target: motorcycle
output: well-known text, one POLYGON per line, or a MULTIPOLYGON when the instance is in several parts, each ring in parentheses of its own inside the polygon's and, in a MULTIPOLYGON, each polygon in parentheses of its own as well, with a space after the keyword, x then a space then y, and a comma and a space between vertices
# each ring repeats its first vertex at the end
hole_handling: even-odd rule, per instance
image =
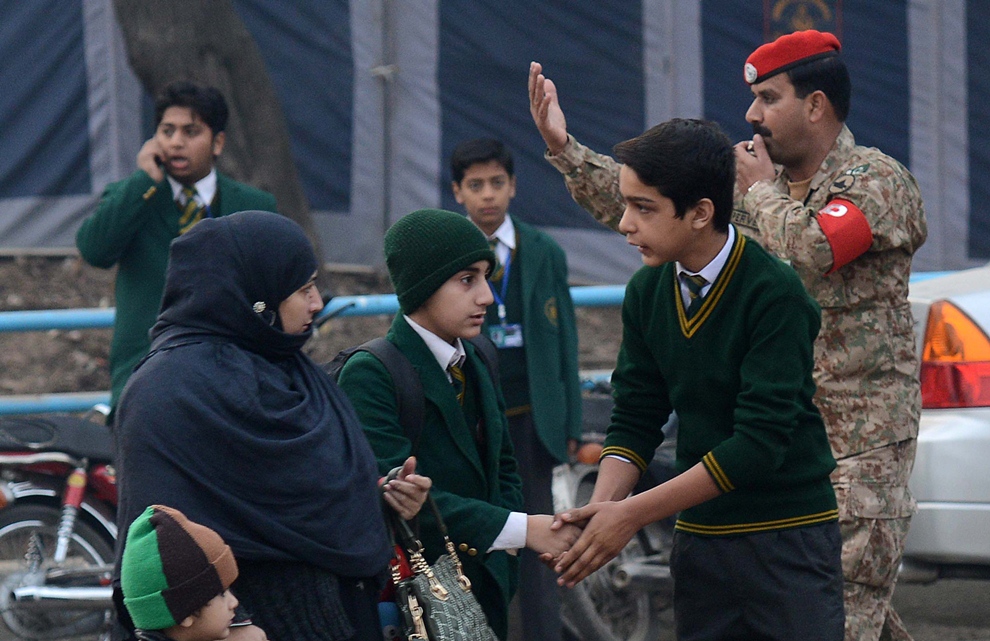
MULTIPOLYGON (((0 418, 0 620, 0 641, 13 638, 43 641, 70 637, 108 640, 114 619, 110 585, 116 535, 116 476, 111 463, 112 439, 108 427, 87 417, 56 415, 39 418, 0 418)), ((668 565, 674 518, 651 524, 639 532, 616 558, 572 589, 562 589, 562 619, 568 634, 581 641, 648 641, 670 626, 672 585, 668 565)), ((593 391, 585 400, 585 447, 577 462, 560 466, 554 471, 553 490, 555 513, 588 503, 597 477, 597 460, 611 411, 611 398, 606 388, 593 391)), ((663 427, 667 436, 633 492, 645 491, 672 477, 677 419, 663 427)))
MULTIPOLYGON (((651 524, 639 531, 618 556, 572 588, 561 588, 561 615, 565 630, 570 638, 582 641, 652 641, 664 630, 672 627, 672 583, 669 567, 669 553, 672 543, 675 517, 651 524)), ((592 495, 598 471, 597 463, 604 437, 603 429, 610 421, 612 401, 608 385, 600 383, 583 398, 584 426, 583 445, 575 462, 555 467, 552 487, 555 513, 586 504, 592 495)), ((665 438, 632 493, 638 493, 656 486, 675 476, 674 460, 677 426, 676 416, 664 426, 665 438)))
POLYGON ((92 418, 109 410, 100 405, 87 416, 54 415, 36 418, 0 417, 0 573, 0 640, 15 638, 42 641, 68 637, 108 640, 113 615, 110 585, 116 535, 116 475, 111 463, 112 440, 109 428, 92 418))

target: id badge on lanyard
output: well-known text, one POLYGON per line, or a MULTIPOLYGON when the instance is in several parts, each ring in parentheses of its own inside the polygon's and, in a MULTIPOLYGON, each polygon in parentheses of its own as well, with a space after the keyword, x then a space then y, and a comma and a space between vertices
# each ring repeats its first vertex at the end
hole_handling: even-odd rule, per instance
POLYGON ((501 292, 497 292, 490 280, 488 283, 496 303, 499 323, 488 327, 489 337, 498 349, 523 347, 523 335, 521 323, 508 323, 505 302, 509 280, 512 255, 510 251, 505 263, 501 285, 501 292))

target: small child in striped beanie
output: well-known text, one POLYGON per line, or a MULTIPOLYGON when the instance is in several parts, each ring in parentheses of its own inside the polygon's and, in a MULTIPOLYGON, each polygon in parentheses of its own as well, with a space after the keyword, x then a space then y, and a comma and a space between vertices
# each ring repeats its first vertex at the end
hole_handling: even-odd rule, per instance
POLYGON ((135 625, 139 638, 154 641, 169 639, 173 641, 215 641, 227 638, 238 602, 228 589, 238 575, 237 565, 230 548, 216 532, 205 526, 192 522, 178 510, 159 504, 147 508, 130 526, 121 562, 121 586, 125 606, 135 625))

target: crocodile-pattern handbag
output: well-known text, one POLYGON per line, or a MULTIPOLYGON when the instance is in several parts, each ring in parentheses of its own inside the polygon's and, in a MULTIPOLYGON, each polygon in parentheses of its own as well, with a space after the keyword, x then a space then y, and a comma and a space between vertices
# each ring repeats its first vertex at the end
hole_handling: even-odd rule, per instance
POLYGON ((498 641, 471 589, 471 583, 462 570, 462 566, 438 509, 432 497, 428 497, 427 501, 443 535, 447 554, 441 556, 432 567, 424 560, 422 544, 415 535, 407 522, 390 509, 386 511, 389 527, 400 549, 404 551, 413 575, 403 578, 398 562, 392 564, 392 578, 395 588, 394 596, 401 615, 405 638, 409 641, 498 641))

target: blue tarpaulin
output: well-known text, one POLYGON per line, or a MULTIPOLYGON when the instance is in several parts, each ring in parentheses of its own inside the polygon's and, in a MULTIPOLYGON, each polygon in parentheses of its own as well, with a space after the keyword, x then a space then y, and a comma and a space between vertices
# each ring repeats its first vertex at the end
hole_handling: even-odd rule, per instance
MULTIPOLYGON (((450 194, 449 153, 461 139, 484 136, 503 138, 515 156, 519 190, 510 212, 551 232, 567 250, 573 276, 585 282, 623 282, 640 261, 619 236, 599 226, 568 197, 560 175, 542 159, 544 147, 527 111, 526 76, 530 60, 539 60, 558 86, 571 133, 593 148, 608 154, 614 144, 669 116, 704 117, 718 121, 734 140, 751 135, 744 115, 752 97, 742 78, 742 63, 756 45, 801 25, 838 32, 854 85, 849 124, 859 143, 877 146, 909 166, 921 182, 930 222, 929 242, 916 258, 916 269, 960 268, 990 259, 990 147, 987 130, 990 75, 985 47, 990 11, 983 3, 838 1, 670 0, 664 3, 489 0, 408 3, 305 0, 282 6, 259 0, 231 0, 260 49, 285 113, 298 173, 329 261, 381 265, 381 236, 390 223, 417 207, 459 208, 450 194)), ((129 67, 110 0, 38 0, 0 4, 0 250, 71 248, 78 223, 93 210, 105 185, 134 171, 134 157, 150 128, 140 115, 148 102, 129 67)))

